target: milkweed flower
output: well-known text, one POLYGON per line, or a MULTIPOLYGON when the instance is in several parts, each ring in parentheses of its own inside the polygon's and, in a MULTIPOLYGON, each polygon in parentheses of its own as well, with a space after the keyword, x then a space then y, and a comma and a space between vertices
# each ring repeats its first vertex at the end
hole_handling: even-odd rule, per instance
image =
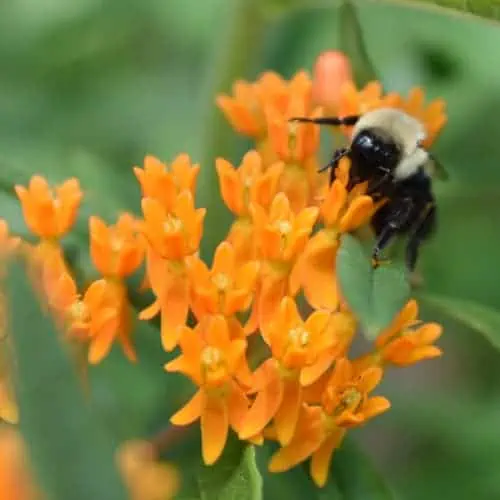
POLYGON ((62 330, 66 333, 68 340, 88 344, 88 359, 90 364, 97 364, 105 358, 111 349, 114 340, 117 339, 121 345, 125 354, 130 361, 136 361, 136 354, 130 339, 131 331, 130 325, 131 313, 125 285, 117 281, 111 281, 100 279, 92 282, 83 294, 79 293, 76 283, 66 267, 58 258, 46 265, 43 274, 43 284, 49 307, 62 330))
POLYGON ((103 276, 113 278, 123 278, 128 276, 138 269, 142 262, 144 246, 138 231, 138 222, 129 214, 125 213, 119 216, 116 226, 108 226, 99 218, 95 216, 90 217, 89 221, 90 243, 90 251, 93 262, 96 267, 103 276))
POLYGON ((329 315, 327 311, 315 311, 304 322, 299 313, 295 301, 289 297, 285 297, 282 301, 278 312, 266 335, 266 340, 272 352, 272 358, 264 362, 255 375, 257 382, 257 393, 254 403, 245 418, 239 438, 246 439, 263 431, 264 427, 273 419, 278 438, 281 444, 289 443, 294 434, 302 401, 301 373, 302 369, 313 366, 331 346, 335 340, 328 329, 329 315))
POLYGON ((298 293, 300 286, 296 263, 300 254, 304 250, 319 212, 316 207, 307 207, 297 214, 293 212, 288 199, 284 193, 278 193, 272 203, 268 213, 258 205, 252 205, 251 210, 255 231, 255 239, 257 247, 257 254, 261 260, 261 283, 254 304, 253 317, 248 326, 250 331, 257 326, 263 331, 266 327, 278 309, 281 299, 286 295, 294 296, 298 293), (258 326, 253 322, 258 321, 258 326))
POLYGON ((319 215, 324 227, 309 240, 297 268, 304 291, 305 296, 311 306, 318 308, 335 309, 338 303, 338 291, 335 277, 336 257, 342 234, 352 231, 368 223, 378 206, 371 197, 363 193, 362 189, 357 188, 349 192, 347 188, 348 177, 345 173, 349 166, 349 159, 342 159, 341 164, 337 169, 338 175, 328 190, 324 199, 320 205, 319 215))
POLYGON ((28 459, 23 441, 21 437, 13 427, 2 426, 0 429, 0 498, 8 500, 41 500, 42 496, 35 482, 29 469, 28 459))
POLYGON ((301 413, 298 428, 291 442, 276 452, 271 459, 269 466, 270 471, 275 472, 285 471, 311 456, 310 467, 311 477, 318 486, 324 486, 327 480, 332 456, 335 449, 339 447, 347 429, 363 425, 367 421, 388 410, 390 406, 389 400, 380 396, 368 396, 379 383, 382 377, 382 369, 378 367, 371 367, 357 373, 350 362, 344 358, 339 358, 336 363, 334 369, 323 394, 320 406, 304 407, 301 413))
POLYGON ((14 187, 21 204, 25 221, 30 231, 41 239, 57 239, 63 236, 74 224, 82 197, 79 181, 75 178, 70 179, 51 190, 46 180, 40 176, 36 175, 31 178, 28 188, 18 185, 14 187))
MULTIPOLYGON (((239 377, 248 372, 245 359, 246 341, 242 339, 231 339, 227 321, 221 316, 213 316, 198 325, 194 330, 185 327, 180 337, 181 355, 165 366, 167 371, 183 373, 192 379, 199 389, 190 401, 170 419, 174 425, 187 425, 201 418, 203 461, 208 465, 213 464, 221 455, 227 439, 229 427, 237 431, 241 425, 242 419, 246 412, 248 404, 245 392, 241 387, 239 377)), ((242 383, 250 384, 247 380, 242 383)))
POLYGON ((413 298, 405 306, 386 329, 382 331, 375 341, 375 351, 356 360, 359 366, 366 366, 370 364, 379 364, 383 366, 392 365, 401 367, 409 366, 426 359, 433 359, 442 355, 442 350, 433 343, 442 335, 442 326, 436 323, 424 323, 418 319, 418 304, 413 298))
POLYGON ((221 196, 228 209, 237 217, 232 225, 227 238, 236 250, 237 259, 242 262, 255 258, 254 228, 249 209, 252 204, 260 206, 267 210, 276 194, 280 177, 284 166, 282 162, 277 162, 264 169, 262 157, 258 152, 252 150, 245 154, 239 167, 235 167, 229 162, 221 157, 216 160, 216 165, 219 181, 221 196))
POLYGON ((193 256, 187 260, 188 275, 192 284, 191 291, 191 306, 199 321, 206 315, 221 314, 226 317, 230 317, 239 312, 247 310, 250 306, 255 285, 258 277, 259 265, 258 261, 249 261, 238 268, 234 247, 228 242, 223 242, 216 248, 212 270, 209 270, 205 263, 197 256, 193 256))
MULTIPOLYGON (((437 136, 448 120, 445 113, 445 102, 441 99, 433 100, 428 106, 424 105, 425 92, 419 87, 412 88, 407 99, 396 93, 383 94, 382 85, 378 82, 370 82, 364 87, 358 90, 353 82, 346 82, 341 89, 339 103, 339 116, 360 115, 379 108, 386 107, 401 109, 422 122, 427 132, 427 136, 424 142, 424 146, 429 147, 435 140, 437 136)), ((350 134, 352 127, 341 127, 350 134)))
POLYGON ((7 266, 8 260, 20 247, 21 241, 19 237, 12 236, 9 231, 9 228, 5 220, 0 219, 0 420, 10 423, 17 423, 18 419, 18 409, 12 383, 11 374, 10 344, 8 326, 9 321, 8 316, 7 301, 1 286, 7 266))
POLYGON ((179 472, 175 466, 167 462, 158 461, 151 443, 145 441, 136 440, 123 443, 120 447, 117 454, 117 463, 130 495, 130 500, 169 500, 174 498, 180 487, 180 476, 179 472))
POLYGON ((313 88, 312 86, 313 101, 324 108, 326 114, 333 115, 337 115, 341 88, 345 83, 353 80, 352 69, 351 63, 348 57, 340 51, 329 50, 321 53, 317 58, 314 65, 313 76, 313 88))
POLYGON ((144 160, 144 168, 134 167, 134 172, 140 184, 143 197, 157 200, 167 212, 173 211, 177 195, 185 190, 189 191, 193 197, 195 196, 196 182, 200 167, 198 164, 192 164, 189 155, 185 154, 180 154, 168 165, 151 155, 146 156, 144 160))
POLYGON ((143 199, 142 204, 144 216, 143 233, 148 243, 146 258, 147 278, 156 297, 155 303, 140 313, 140 319, 150 319, 161 312, 161 334, 162 344, 165 350, 170 351, 174 349, 178 342, 180 327, 185 324, 189 308, 189 285, 185 262, 185 258, 198 252, 206 209, 196 209, 190 191, 184 190, 176 196, 173 212, 168 212, 157 199, 147 198, 143 199))

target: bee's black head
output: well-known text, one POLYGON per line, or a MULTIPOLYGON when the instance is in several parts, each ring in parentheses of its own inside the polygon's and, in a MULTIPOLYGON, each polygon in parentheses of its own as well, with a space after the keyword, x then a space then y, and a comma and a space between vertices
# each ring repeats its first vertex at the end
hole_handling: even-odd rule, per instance
POLYGON ((372 129, 366 129, 359 132, 353 139, 351 146, 351 159, 360 171, 364 171, 367 176, 374 174, 377 169, 390 170, 394 170, 401 158, 401 153, 399 148, 395 141, 376 130, 372 129))

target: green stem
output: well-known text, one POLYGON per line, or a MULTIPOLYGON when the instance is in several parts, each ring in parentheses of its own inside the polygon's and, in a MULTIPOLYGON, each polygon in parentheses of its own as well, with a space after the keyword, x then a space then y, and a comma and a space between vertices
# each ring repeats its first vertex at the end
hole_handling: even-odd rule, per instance
POLYGON ((236 135, 224 118, 221 111, 215 106, 215 96, 221 92, 230 92, 232 84, 236 79, 248 77, 248 73, 253 69, 254 61, 259 57, 263 39, 264 20, 262 15, 260 3, 256 0, 232 0, 228 5, 228 11, 219 26, 214 27, 214 32, 225 27, 218 41, 219 45, 215 52, 212 77, 209 81, 206 100, 207 108, 204 118, 204 131, 198 199, 198 205, 208 209, 205 224, 205 234, 202 245, 201 252, 204 259, 211 258, 218 243, 225 237, 230 221, 230 217, 220 198, 217 175, 214 167, 217 156, 231 157, 234 153, 237 142, 236 135))

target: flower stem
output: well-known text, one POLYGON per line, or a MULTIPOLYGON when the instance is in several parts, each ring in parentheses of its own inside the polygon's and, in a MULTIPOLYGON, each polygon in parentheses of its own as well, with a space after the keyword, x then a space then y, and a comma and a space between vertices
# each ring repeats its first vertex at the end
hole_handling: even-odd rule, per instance
POLYGON ((247 77, 259 55, 263 40, 264 23, 260 3, 255 0, 233 0, 228 3, 228 11, 218 26, 214 27, 214 33, 222 28, 212 66, 214 72, 209 80, 206 99, 207 105, 203 119, 205 124, 202 151, 198 199, 200 206, 208 208, 205 224, 205 231, 201 251, 202 257, 206 260, 212 257, 215 247, 225 236, 229 226, 230 219, 228 211, 224 207, 219 194, 217 175, 214 166, 216 158, 221 155, 237 161, 231 157, 235 154, 237 139, 235 134, 225 120, 221 112, 215 105, 215 98, 218 92, 229 92, 232 84, 236 79, 247 77))

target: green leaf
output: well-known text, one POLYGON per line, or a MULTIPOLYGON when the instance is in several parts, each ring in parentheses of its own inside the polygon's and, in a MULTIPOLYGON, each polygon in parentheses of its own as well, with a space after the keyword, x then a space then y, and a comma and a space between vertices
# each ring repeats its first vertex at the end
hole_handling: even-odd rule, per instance
POLYGON ((442 296, 431 294, 420 294, 419 298, 450 316, 482 334, 495 348, 500 349, 500 311, 491 308, 475 302, 466 300, 458 299, 446 296, 442 296))
POLYGON ((86 403, 72 362, 68 354, 59 341, 59 334, 50 320, 43 312, 34 294, 23 265, 17 260, 10 265, 6 282, 8 295, 10 300, 12 340, 16 354, 17 371, 16 382, 21 417, 20 428, 26 439, 33 465, 43 489, 52 500, 86 500, 91 499, 124 500, 127 496, 114 463, 114 451, 111 439, 103 430, 86 403))
POLYGON ((390 324, 394 317, 406 303, 410 294, 410 287, 406 277, 406 271, 405 266, 397 262, 393 263, 385 263, 374 269, 371 264, 370 259, 360 242, 354 236, 345 235, 342 240, 337 259, 337 274, 342 294, 350 307, 359 319, 365 335, 369 340, 375 339, 382 330, 390 324))
POLYGON ((377 332, 389 325, 397 314, 408 301, 410 294, 410 285, 406 276, 406 268, 404 264, 399 262, 394 262, 389 264, 383 264, 375 269, 373 273, 372 303, 373 307, 373 322, 371 326, 372 331, 377 332))
POLYGON ((500 20, 500 0, 434 0, 400 0, 397 3, 412 5, 416 7, 421 7, 430 9, 433 8, 437 11, 447 12, 446 10, 454 11, 465 14, 471 14, 489 19, 500 20))
POLYGON ((217 32, 219 36, 219 43, 212 66, 213 72, 208 82, 206 93, 207 110, 205 114, 203 145, 198 195, 198 205, 208 209, 205 221, 205 233, 201 248, 201 255, 206 262, 210 260, 218 243, 226 236, 231 218, 220 197, 218 179, 215 167, 216 158, 221 156, 234 161, 240 161, 235 156, 235 146, 238 142, 237 134, 232 129, 215 103, 217 94, 231 92, 231 85, 238 79, 247 78, 253 69, 253 63, 258 56, 264 39, 263 33, 264 21, 258 2, 253 0, 235 0, 228 3, 228 11, 221 21, 217 32))
POLYGON ((361 86, 372 80, 377 80, 376 70, 368 54, 368 51, 364 42, 364 38, 356 9, 352 2, 348 0, 343 0, 338 9, 339 33, 339 44, 340 48, 350 59, 353 66, 354 78, 357 84, 361 86))
POLYGON ((189 459, 188 465, 194 463, 190 471, 183 467, 183 488, 178 496, 178 500, 258 500, 262 499, 262 479, 256 464, 255 451, 254 447, 238 441, 236 437, 231 435, 221 458, 212 466, 206 466, 201 462, 198 448, 191 449, 190 455, 195 454, 196 458, 183 456, 183 460, 189 459))
POLYGON ((358 446, 352 439, 348 437, 344 441, 340 449, 336 450, 334 456, 332 464, 332 476, 330 481, 336 484, 341 493, 342 500, 392 500, 394 496, 382 477, 376 470, 368 457, 358 446))

